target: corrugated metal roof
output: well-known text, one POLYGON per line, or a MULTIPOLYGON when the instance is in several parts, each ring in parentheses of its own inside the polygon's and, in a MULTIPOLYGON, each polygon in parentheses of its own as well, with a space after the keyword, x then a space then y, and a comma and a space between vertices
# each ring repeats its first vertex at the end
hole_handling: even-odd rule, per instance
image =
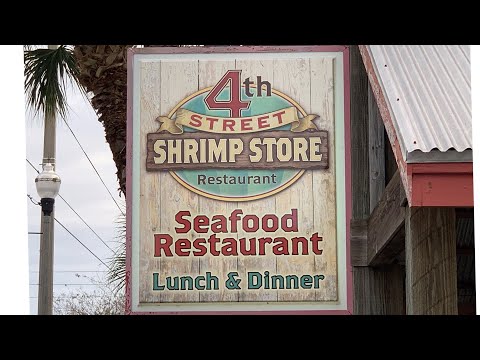
POLYGON ((386 98, 405 160, 409 162, 452 161, 471 161, 472 136, 470 62, 470 49, 468 45, 371 45, 367 47, 376 73, 386 98))

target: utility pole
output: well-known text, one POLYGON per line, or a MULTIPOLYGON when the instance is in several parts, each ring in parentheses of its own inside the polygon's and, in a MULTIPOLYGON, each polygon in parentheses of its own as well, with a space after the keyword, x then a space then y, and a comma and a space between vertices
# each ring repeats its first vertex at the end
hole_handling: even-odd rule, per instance
MULTIPOLYGON (((42 209, 41 214, 41 233, 39 271, 38 309, 38 315, 52 315, 53 311, 53 271, 54 249, 54 209, 49 216, 42 209)), ((56 118, 55 113, 45 115, 44 124, 44 133, 43 164, 50 163, 55 167, 56 139, 56 118)), ((54 50, 58 48, 58 45, 48 45, 48 49, 54 50)))

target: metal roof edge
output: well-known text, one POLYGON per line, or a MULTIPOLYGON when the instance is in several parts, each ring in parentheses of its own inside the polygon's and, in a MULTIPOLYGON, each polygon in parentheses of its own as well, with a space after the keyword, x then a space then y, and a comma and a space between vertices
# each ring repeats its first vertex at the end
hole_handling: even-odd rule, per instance
POLYGON ((407 161, 407 155, 408 155, 402 134, 399 128, 395 113, 394 113, 382 79, 377 63, 377 59, 373 55, 371 51, 370 45, 365 45, 366 48, 371 61, 374 72, 375 72, 378 83, 384 95, 385 102, 387 106, 390 117, 392 121, 398 142, 400 146, 401 154, 404 160, 407 161))
POLYGON ((441 151, 437 149, 433 149, 429 152, 422 152, 421 150, 417 150, 407 153, 406 160, 407 163, 423 163, 450 162, 473 162, 472 149, 467 149, 461 152, 459 152, 453 149, 450 149, 446 151, 441 151))

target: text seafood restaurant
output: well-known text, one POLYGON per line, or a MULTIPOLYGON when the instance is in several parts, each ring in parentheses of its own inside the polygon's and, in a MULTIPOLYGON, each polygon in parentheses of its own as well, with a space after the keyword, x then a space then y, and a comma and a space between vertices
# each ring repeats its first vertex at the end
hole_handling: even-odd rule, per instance
POLYGON ((470 56, 470 46, 452 45, 318 45, 312 46, 235 46, 147 47, 128 50, 127 191, 127 314, 195 314, 428 315, 475 314, 474 225, 470 56))

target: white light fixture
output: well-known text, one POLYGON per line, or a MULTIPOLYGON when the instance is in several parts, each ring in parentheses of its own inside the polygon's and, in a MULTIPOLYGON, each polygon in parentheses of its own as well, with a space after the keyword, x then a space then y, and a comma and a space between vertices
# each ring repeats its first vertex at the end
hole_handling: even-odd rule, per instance
POLYGON ((54 199, 59 192, 61 181, 60 177, 54 172, 54 168, 53 164, 49 163, 45 163, 43 166, 43 171, 39 174, 35 180, 37 192, 41 199, 42 209, 45 215, 50 215, 53 210, 54 199))

